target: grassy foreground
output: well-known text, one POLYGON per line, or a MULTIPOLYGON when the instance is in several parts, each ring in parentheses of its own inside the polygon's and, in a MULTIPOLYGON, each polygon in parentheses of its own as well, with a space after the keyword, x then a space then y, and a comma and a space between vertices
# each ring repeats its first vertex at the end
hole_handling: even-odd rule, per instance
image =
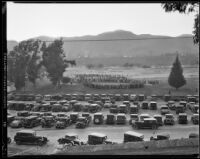
POLYGON ((150 85, 143 87, 145 88, 131 89, 95 89, 86 87, 81 84, 70 84, 64 85, 59 89, 57 89, 48 82, 45 82, 47 83, 41 85, 41 84, 36 87, 38 88, 34 89, 30 84, 28 87, 25 91, 19 91, 16 93, 25 93, 44 94, 57 94, 55 93, 67 94, 67 93, 71 94, 75 93, 79 94, 83 93, 87 93, 96 94, 94 93, 101 94, 105 93, 110 94, 119 94, 117 93, 124 94, 126 93, 131 94, 138 94, 142 93, 146 95, 153 95, 151 94, 161 95, 168 94, 169 90, 171 91, 171 95, 179 95, 198 94, 199 82, 199 78, 198 78, 193 77, 185 79, 187 80, 187 84, 177 90, 169 86, 166 78, 161 79, 159 84, 150 86, 150 85))

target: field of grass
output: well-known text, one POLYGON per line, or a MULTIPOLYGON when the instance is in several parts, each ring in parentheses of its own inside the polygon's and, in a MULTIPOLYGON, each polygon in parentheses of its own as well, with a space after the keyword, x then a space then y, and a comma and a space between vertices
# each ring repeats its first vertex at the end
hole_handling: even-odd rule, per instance
POLYGON ((70 93, 68 94, 78 93, 76 94, 83 93, 89 93, 93 94, 94 93, 101 94, 106 93, 115 94, 119 93, 122 94, 126 93, 131 94, 138 94, 142 93, 146 95, 153 95, 151 94, 161 95, 168 94, 169 90, 170 90, 172 95, 177 95, 198 94, 199 82, 199 75, 198 68, 184 68, 184 75, 186 79, 187 83, 186 85, 177 90, 169 86, 167 81, 170 70, 170 68, 146 68, 148 69, 140 68, 126 69, 119 67, 114 67, 116 68, 111 67, 107 68, 93 70, 89 70, 83 67, 75 67, 73 68, 68 68, 64 75, 71 76, 71 77, 75 75, 76 74, 83 73, 87 73, 110 74, 118 74, 126 76, 130 78, 141 79, 154 79, 159 80, 160 83, 157 85, 147 85, 143 88, 133 89, 95 89, 86 87, 79 83, 75 83, 66 85, 62 85, 61 89, 56 89, 55 87, 51 85, 51 83, 48 79, 44 79, 39 81, 37 81, 37 88, 35 89, 30 85, 32 84, 27 84, 26 90, 21 91, 18 93, 23 93, 28 92, 26 93, 43 94, 52 94, 61 93, 65 94, 70 93))

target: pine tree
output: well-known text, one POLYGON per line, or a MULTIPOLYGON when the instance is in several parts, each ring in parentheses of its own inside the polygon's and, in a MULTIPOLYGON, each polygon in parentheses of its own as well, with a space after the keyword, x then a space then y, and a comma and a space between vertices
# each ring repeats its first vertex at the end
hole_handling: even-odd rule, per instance
POLYGON ((177 89, 181 87, 186 84, 186 81, 183 75, 183 70, 181 64, 179 60, 178 55, 177 56, 175 62, 173 64, 170 75, 169 76, 168 81, 169 85, 177 89))

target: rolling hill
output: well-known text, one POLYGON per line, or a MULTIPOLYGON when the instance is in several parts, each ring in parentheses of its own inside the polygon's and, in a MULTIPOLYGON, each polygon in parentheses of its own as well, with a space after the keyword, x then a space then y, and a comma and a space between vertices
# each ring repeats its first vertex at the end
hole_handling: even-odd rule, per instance
MULTIPOLYGON (((67 57, 71 59, 97 58, 122 58, 120 57, 133 58, 138 57, 142 58, 152 56, 152 57, 157 56, 162 56, 170 53, 174 54, 178 51, 182 56, 189 55, 194 56, 198 55, 199 51, 198 50, 198 46, 193 44, 192 35, 185 34, 175 37, 171 37, 168 40, 169 36, 154 35, 148 34, 143 34, 137 35, 129 31, 119 30, 114 31, 106 32, 96 35, 89 35, 77 37, 61 37, 65 40, 96 40, 94 41, 77 41, 73 42, 71 41, 65 42, 63 47, 67 57), (135 40, 127 40, 101 41, 104 40, 109 40, 112 39, 137 39, 135 40), (188 38, 182 38, 184 37, 190 37, 188 38)), ((33 39, 39 39, 45 41, 52 41, 56 38, 45 36, 41 36, 37 37, 33 37, 33 39)), ((8 52, 18 43, 15 41, 8 41, 8 52)))

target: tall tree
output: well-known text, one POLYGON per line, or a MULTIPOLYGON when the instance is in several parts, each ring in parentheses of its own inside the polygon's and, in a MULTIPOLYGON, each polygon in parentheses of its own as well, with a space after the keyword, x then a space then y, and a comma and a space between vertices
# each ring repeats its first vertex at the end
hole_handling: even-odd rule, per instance
POLYGON ((8 64, 8 75, 10 76, 9 79, 15 83, 15 86, 17 90, 19 90, 24 87, 25 87, 25 82, 27 78, 34 84, 35 84, 35 81, 38 77, 38 70, 41 65, 42 64, 38 63, 38 59, 39 57, 37 55, 39 51, 39 46, 41 42, 38 40, 36 40, 36 41, 32 39, 32 40, 23 41, 21 42, 16 46, 15 46, 13 50, 9 53, 8 58, 9 63, 8 64))
POLYGON ((181 64, 179 60, 178 55, 177 56, 175 62, 174 61, 173 65, 171 69, 171 72, 169 76, 168 81, 169 85, 175 88, 176 88, 176 90, 186 84, 186 81, 183 75, 183 70, 181 64))
POLYGON ((28 61, 27 69, 27 73, 26 71, 29 81, 33 83, 34 87, 36 87, 36 79, 39 78, 39 70, 41 67, 41 63, 42 63, 39 55, 38 55, 40 52, 41 45, 41 41, 39 40, 35 40, 37 41, 31 41, 31 45, 32 49, 31 50, 32 54, 30 55, 31 57, 29 63, 28 61))
POLYGON ((187 13, 187 14, 191 12, 196 12, 194 23, 194 30, 193 32, 194 36, 193 38, 194 44, 199 44, 199 3, 198 1, 194 2, 186 2, 182 1, 184 2, 172 2, 162 3, 162 7, 164 8, 166 12, 170 12, 173 11, 173 12, 177 11, 181 13, 187 13))
POLYGON ((48 76, 51 81, 53 85, 58 86, 59 86, 61 81, 63 77, 63 73, 65 72, 66 67, 68 67, 68 64, 66 63, 65 56, 63 49, 63 40, 61 39, 57 40, 53 40, 55 41, 47 46, 46 47, 46 43, 43 43, 41 51, 42 49, 43 53, 43 61, 42 63, 46 68, 48 75, 48 76))

